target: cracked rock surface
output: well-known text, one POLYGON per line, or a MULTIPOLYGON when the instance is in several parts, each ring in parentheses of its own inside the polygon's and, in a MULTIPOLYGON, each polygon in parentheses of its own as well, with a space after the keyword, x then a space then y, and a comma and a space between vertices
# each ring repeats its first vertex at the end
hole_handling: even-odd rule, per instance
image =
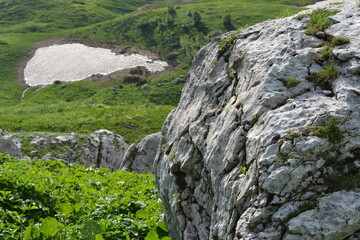
POLYGON ((87 136, 73 133, 66 134, 44 133, 36 132, 28 134, 16 134, 6 133, 3 137, 16 144, 21 151, 35 160, 53 160, 62 159, 66 163, 74 162, 88 166, 105 167, 113 170, 115 169, 119 169, 128 146, 120 135, 115 134, 107 130, 99 130, 87 136))
POLYGON ((349 38, 351 42, 332 48, 327 60, 317 60, 324 47, 321 39, 304 33, 309 18, 299 19, 293 17, 260 23, 239 33, 230 33, 217 38, 196 55, 179 105, 168 117, 162 129, 161 141, 154 166, 160 196, 164 203, 166 219, 173 239, 210 239, 228 240, 239 239, 358 239, 360 228, 360 80, 360 8, 336 5, 342 11, 331 17, 335 23, 321 35, 330 38, 343 36, 349 38), (326 84, 310 78, 322 70, 332 62, 338 72, 335 79, 325 79, 326 84), (235 38, 231 45, 219 54, 219 44, 233 34, 235 38), (292 78, 297 84, 289 84, 292 78))
POLYGON ((121 161, 120 168, 126 170, 139 173, 153 173, 153 166, 154 160, 158 151, 161 139, 161 133, 156 133, 147 136, 140 141, 140 142, 136 144, 132 144, 127 150, 123 160, 121 161))

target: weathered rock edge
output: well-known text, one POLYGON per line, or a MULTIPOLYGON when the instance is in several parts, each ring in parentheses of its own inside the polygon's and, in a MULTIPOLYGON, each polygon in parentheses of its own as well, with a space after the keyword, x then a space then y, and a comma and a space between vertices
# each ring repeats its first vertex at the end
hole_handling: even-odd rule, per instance
POLYGON ((264 22, 249 28, 235 35, 235 41, 218 60, 219 43, 234 32, 217 38, 196 55, 179 105, 168 117, 162 129, 162 137, 154 167, 160 196, 164 203, 166 218, 172 238, 177 239, 323 239, 358 239, 354 233, 360 230, 360 195, 359 184, 339 189, 336 181, 329 180, 335 170, 342 176, 355 176, 359 173, 360 157, 360 8, 338 6, 342 11, 331 18, 335 24, 328 28, 322 36, 340 36, 349 38, 351 42, 334 49, 328 58, 335 63, 339 73, 338 77, 329 84, 330 89, 322 89, 307 79, 324 67, 316 58, 323 49, 320 39, 303 34, 308 19, 298 20, 294 17, 264 22), (335 129, 342 131, 340 137, 315 135, 316 129, 330 121, 336 122, 335 129), (298 85, 290 87, 283 83, 292 78, 300 81, 298 85), (343 169, 335 169, 334 161, 342 163, 343 169))
POLYGON ((20 158, 26 159, 25 155, 29 156, 34 160, 62 160, 66 163, 76 163, 83 164, 88 167, 90 166, 103 167, 113 170, 121 168, 121 165, 128 147, 121 136, 113 133, 107 130, 99 130, 89 135, 84 135, 72 133, 65 133, 61 134, 55 133, 45 133, 41 132, 25 133, 10 133, 0 130, 0 151, 14 156, 20 158))

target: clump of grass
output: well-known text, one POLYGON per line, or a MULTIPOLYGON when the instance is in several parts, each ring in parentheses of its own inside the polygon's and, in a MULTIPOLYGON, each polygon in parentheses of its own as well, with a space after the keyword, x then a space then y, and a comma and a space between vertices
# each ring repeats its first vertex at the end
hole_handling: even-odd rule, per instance
POLYGON ((334 3, 330 3, 330 5, 340 5, 345 3, 343 2, 332 2, 334 3))
POLYGON ((327 17, 334 15, 340 11, 336 10, 330 10, 320 9, 313 11, 310 15, 310 20, 307 25, 307 27, 305 31, 305 34, 309 35, 313 35, 320 31, 324 30, 329 27, 333 24, 333 21, 327 17))
POLYGON ((332 47, 339 46, 350 43, 350 39, 343 37, 333 37, 328 44, 332 47))
POLYGON ((220 59, 220 58, 231 46, 235 41, 236 39, 235 35, 232 35, 227 38, 221 41, 219 47, 217 58, 220 59))
POLYGON ((329 60, 330 56, 331 53, 334 47, 340 46, 346 44, 350 42, 350 39, 343 37, 334 37, 330 39, 332 40, 325 41, 323 42, 323 46, 325 46, 316 59, 319 62, 323 62, 329 60))
POLYGON ((332 47, 331 47, 327 45, 324 48, 317 57, 316 60, 320 62, 323 62, 329 59, 330 55, 332 51, 332 47))
POLYGON ((291 88, 296 86, 301 82, 295 79, 297 78, 291 77, 293 78, 285 79, 280 79, 287 88, 291 88))
POLYGON ((321 80, 331 80, 335 79, 338 75, 338 71, 335 66, 335 63, 331 63, 327 65, 323 68, 323 70, 316 73, 316 77, 321 80))
POLYGON ((319 137, 326 138, 333 142, 339 141, 342 137, 342 133, 339 127, 338 126, 338 121, 337 121, 333 119, 325 123, 325 125, 318 127, 314 132, 315 135, 319 137))
POLYGON ((337 77, 339 73, 335 66, 335 63, 332 63, 325 65, 321 71, 313 73, 307 79, 313 82, 318 86, 319 86, 324 89, 329 90, 331 90, 331 82, 337 77))
POLYGON ((303 19, 311 16, 311 14, 300 14, 295 18, 300 21, 301 20, 303 19))
POLYGON ((4 41, 0 40, 0 45, 8 45, 8 43, 4 41))
POLYGON ((168 158, 169 161, 173 161, 175 159, 176 153, 175 151, 171 151, 168 158))

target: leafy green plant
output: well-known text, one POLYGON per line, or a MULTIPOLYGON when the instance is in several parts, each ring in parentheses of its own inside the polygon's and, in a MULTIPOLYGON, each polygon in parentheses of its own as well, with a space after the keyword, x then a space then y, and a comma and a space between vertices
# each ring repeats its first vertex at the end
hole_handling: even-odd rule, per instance
POLYGON ((240 166, 240 173, 241 171, 240 178, 241 178, 245 177, 247 170, 248 170, 246 166, 240 166))
POLYGON ((304 34, 313 35, 320 31, 324 30, 329 27, 333 24, 332 20, 327 17, 337 14, 339 12, 338 10, 334 10, 318 9, 319 10, 314 10, 310 15, 310 19, 307 25, 307 27, 304 34))
POLYGON ((180 203, 181 202, 181 198, 180 194, 176 193, 175 192, 172 196, 175 200, 176 203, 180 203))
POLYGON ((154 175, 143 175, 120 171, 111 172, 107 169, 87 168, 81 165, 74 164, 67 166, 60 161, 35 161, 19 160, 0 153, 0 239, 28 239, 32 240, 47 239, 92 239, 96 240, 107 239, 111 240, 120 239, 145 239, 150 235, 155 239, 167 236, 167 227, 162 221, 162 204, 157 195, 154 175))

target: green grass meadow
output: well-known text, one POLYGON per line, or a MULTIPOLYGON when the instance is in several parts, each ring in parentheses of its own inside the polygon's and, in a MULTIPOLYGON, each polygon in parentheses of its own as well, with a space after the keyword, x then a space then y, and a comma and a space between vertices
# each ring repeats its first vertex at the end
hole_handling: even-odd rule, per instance
POLYGON ((258 0, 254 1, 244 0, 233 1, 199 0, 184 4, 169 5, 169 1, 140 0, 136 1, 114 0, 51 1, 37 0, 17 1, 0 0, 0 129, 27 132, 35 131, 88 133, 98 129, 108 129, 122 135, 128 143, 138 142, 145 135, 159 131, 167 115, 177 104, 184 83, 178 84, 171 83, 177 78, 185 79, 193 57, 200 47, 211 41, 213 37, 225 32, 242 28, 261 21, 294 13, 302 9, 294 6, 285 5, 283 1, 258 0), (170 61, 177 66, 171 71, 155 77, 141 77, 146 86, 133 83, 125 83, 123 77, 101 81, 85 81, 49 85, 39 90, 35 87, 28 90, 23 101, 19 101, 24 88, 18 81, 25 60, 30 57, 37 43, 48 39, 59 39, 129 46, 137 49, 153 51, 166 60, 170 61), (139 10, 145 3, 149 10, 139 10), (223 19, 227 15, 227 22, 223 19))

